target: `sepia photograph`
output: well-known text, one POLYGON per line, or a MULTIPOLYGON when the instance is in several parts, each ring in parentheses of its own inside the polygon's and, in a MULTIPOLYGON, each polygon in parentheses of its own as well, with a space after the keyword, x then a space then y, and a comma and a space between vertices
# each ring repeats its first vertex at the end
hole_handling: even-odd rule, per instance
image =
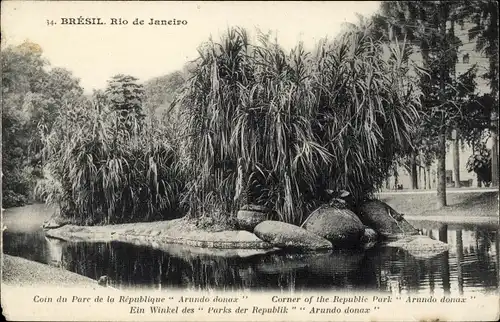
POLYGON ((416 320, 495 320, 500 317, 500 267, 498 103, 499 69, 498 1, 492 0, 455 1, 303 1, 229 2, 137 1, 2 1, 1 20, 2 187, 1 286, 2 313, 7 320, 67 320, 76 312, 74 320, 124 320, 325 321, 416 320))

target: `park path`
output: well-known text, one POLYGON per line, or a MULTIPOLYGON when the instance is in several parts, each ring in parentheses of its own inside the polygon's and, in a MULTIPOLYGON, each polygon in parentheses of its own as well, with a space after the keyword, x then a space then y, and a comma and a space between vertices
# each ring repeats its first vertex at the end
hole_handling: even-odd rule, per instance
MULTIPOLYGON (((437 194, 436 190, 411 190, 407 191, 387 191, 375 193, 378 195, 399 195, 426 194, 437 194)), ((447 194, 454 193, 472 193, 495 192, 499 192, 498 188, 479 188, 477 189, 447 189, 446 192, 447 194)))

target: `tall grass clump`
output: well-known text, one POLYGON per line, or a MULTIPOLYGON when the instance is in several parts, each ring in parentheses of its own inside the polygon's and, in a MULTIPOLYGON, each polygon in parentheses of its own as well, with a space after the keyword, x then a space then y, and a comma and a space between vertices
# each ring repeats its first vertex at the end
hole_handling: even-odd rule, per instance
POLYGON ((58 205, 63 216, 70 219, 76 224, 105 224, 169 219, 182 213, 179 203, 179 198, 184 186, 183 174, 177 151, 176 144, 169 132, 158 126, 152 127, 141 123, 140 118, 136 118, 134 113, 128 114, 125 124, 123 111, 109 108, 102 99, 96 98, 92 102, 76 103, 61 110, 51 132, 44 136, 44 159, 46 178, 36 189, 46 198, 47 202, 58 205))
POLYGON ((345 189, 350 192, 355 203, 368 196, 384 179, 395 156, 409 144, 417 114, 418 102, 406 78, 408 52, 404 45, 397 45, 390 49, 390 55, 385 54, 381 43, 359 31, 348 32, 332 42, 322 41, 314 53, 306 51, 301 44, 287 53, 276 43, 261 35, 257 45, 250 44, 246 32, 241 29, 230 29, 220 42, 208 41, 199 48, 199 56, 178 101, 181 107, 186 164, 190 177, 184 200, 193 216, 215 215, 219 218, 229 218, 243 203, 257 203, 273 209, 282 221, 299 224, 306 214, 325 200, 325 191, 345 189))
POLYGON ((374 39, 362 30, 354 30, 343 34, 333 42, 321 41, 316 51, 313 76, 315 82, 314 87, 317 102, 315 126, 318 141, 333 157, 332 162, 318 171, 324 174, 318 177, 317 186, 320 190, 341 188, 350 192, 353 197, 354 204, 358 204, 368 197, 380 186, 387 175, 395 159, 409 149, 416 130, 415 126, 419 117, 418 111, 420 107, 419 96, 409 75, 410 66, 408 60, 411 53, 410 48, 404 43, 397 42, 389 47, 374 39))

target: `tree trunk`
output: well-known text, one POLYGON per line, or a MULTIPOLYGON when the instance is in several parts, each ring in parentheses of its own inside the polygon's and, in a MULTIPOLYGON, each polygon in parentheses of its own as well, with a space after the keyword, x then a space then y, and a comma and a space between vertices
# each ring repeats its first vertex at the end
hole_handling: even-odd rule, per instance
MULTIPOLYGON (((446 200, 446 121, 444 113, 441 117, 440 124, 439 144, 437 156, 438 160, 437 169, 438 178, 437 189, 437 209, 441 208, 447 205, 446 200)), ((446 39, 446 24, 447 4, 440 0, 440 16, 439 27, 443 46, 446 39)), ((446 102, 446 91, 445 78, 447 70, 446 64, 441 64, 439 72, 440 77, 439 78, 440 90, 439 97, 442 105, 446 102)), ((447 50, 446 45, 442 50, 447 50)))
POLYGON ((453 144, 453 166, 454 178, 455 186, 456 188, 460 188, 460 157, 458 133, 456 129, 452 132, 454 133, 453 144))
POLYGON ((424 167, 423 172, 423 189, 427 189, 427 177, 426 170, 424 167))
POLYGON ((411 162, 410 168, 411 172, 411 189, 413 190, 418 189, 418 181, 417 172, 416 155, 414 151, 413 153, 412 151, 410 163, 411 162))
POLYGON ((421 158, 419 153, 418 160, 418 165, 417 163, 418 171, 418 189, 421 189, 422 187, 422 175, 421 158))
MULTIPOLYGON (((492 177, 491 186, 498 187, 499 183, 499 170, 498 155, 499 151, 498 144, 498 110, 497 112, 498 104, 498 95, 499 89, 498 76, 499 71, 498 68, 499 64, 498 55, 499 48, 498 47, 498 34, 492 33, 490 31, 487 42, 487 46, 492 46, 489 48, 493 49, 492 54, 489 55, 489 71, 490 75, 497 75, 490 78, 490 82, 491 96, 495 99, 496 105, 495 109, 492 110, 491 117, 491 128, 492 150, 491 148, 492 156, 492 177)), ((496 10, 491 10, 490 14, 488 30, 491 31, 498 31, 498 11, 496 7, 496 10)))
POLYGON ((431 174, 430 166, 428 166, 426 167, 427 177, 427 189, 432 189, 431 174))
POLYGON ((447 205, 446 200, 446 135, 442 133, 439 137, 439 147, 437 159, 438 163, 437 164, 437 174, 438 178, 437 187, 437 209, 441 208, 447 205))
POLYGON ((491 115, 491 123, 492 129, 491 133, 492 147, 491 151, 492 155, 492 176, 491 187, 498 187, 499 183, 499 174, 498 151, 498 125, 497 127, 498 119, 497 111, 493 111, 491 115))
MULTIPOLYGON (((460 160, 459 141, 458 130, 454 129, 452 132, 453 146, 453 174, 454 184, 455 188, 460 188, 460 160)), ((451 26, 450 31, 451 35, 455 36, 455 19, 451 18, 451 26)), ((453 78, 456 82, 456 65, 452 66, 453 72, 453 78)))

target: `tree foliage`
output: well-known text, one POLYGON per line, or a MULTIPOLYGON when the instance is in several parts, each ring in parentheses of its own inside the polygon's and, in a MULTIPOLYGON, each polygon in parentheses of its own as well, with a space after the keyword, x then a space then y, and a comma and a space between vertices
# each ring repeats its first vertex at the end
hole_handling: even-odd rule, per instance
POLYGON ((489 81, 492 94, 498 93, 498 77, 499 71, 498 44, 499 40, 498 17, 498 1, 492 0, 476 0, 472 1, 463 1, 460 14, 460 20, 462 23, 467 22, 473 22, 473 27, 468 30, 469 40, 476 40, 476 50, 486 55, 489 61, 489 67, 487 72, 481 76, 489 81))
MULTIPOLYGON (((418 83, 422 93, 421 123, 418 131, 413 139, 413 147, 403 159, 409 164, 413 162, 416 154, 423 156, 425 166, 429 166, 436 158, 443 168, 446 154, 445 140, 450 138, 453 131, 457 131, 459 140, 473 145, 479 139, 484 128, 484 119, 488 108, 483 108, 487 100, 477 95, 476 80, 477 66, 473 65, 470 69, 459 75, 455 73, 460 48, 463 44, 455 33, 455 25, 463 23, 465 18, 464 9, 468 6, 461 2, 434 1, 428 2, 420 2, 416 1, 398 2, 385 1, 381 5, 380 12, 372 18, 374 29, 373 33, 378 35, 387 42, 391 42, 394 36, 403 37, 412 43, 419 57, 415 60, 420 62, 414 69, 419 78, 418 83)), ((416 171, 413 171, 414 181, 416 180, 416 171)))
POLYGON ((148 81, 144 85, 145 93, 144 106, 144 110, 151 116, 160 117, 165 113, 169 113, 171 104, 173 103, 178 93, 185 81, 184 75, 180 72, 175 72, 164 76, 154 78, 148 81))
POLYGON ((83 91, 80 86, 78 80, 74 78, 70 72, 61 68, 48 69, 48 62, 42 57, 43 51, 39 45, 27 41, 18 46, 10 46, 2 50, 2 133, 3 153, 2 164, 3 178, 2 183, 3 203, 5 207, 24 205, 32 196, 32 192, 36 179, 41 176, 40 152, 42 148, 40 132, 50 129, 57 113, 62 108, 64 100, 70 100, 81 95, 83 91))
POLYGON ((132 76, 120 74, 114 76, 110 79, 104 92, 105 97, 111 110, 116 111, 115 115, 119 124, 124 125, 126 129, 131 129, 133 127, 140 127, 144 121, 145 115, 143 111, 144 89, 142 85, 138 84, 138 79, 132 76))

